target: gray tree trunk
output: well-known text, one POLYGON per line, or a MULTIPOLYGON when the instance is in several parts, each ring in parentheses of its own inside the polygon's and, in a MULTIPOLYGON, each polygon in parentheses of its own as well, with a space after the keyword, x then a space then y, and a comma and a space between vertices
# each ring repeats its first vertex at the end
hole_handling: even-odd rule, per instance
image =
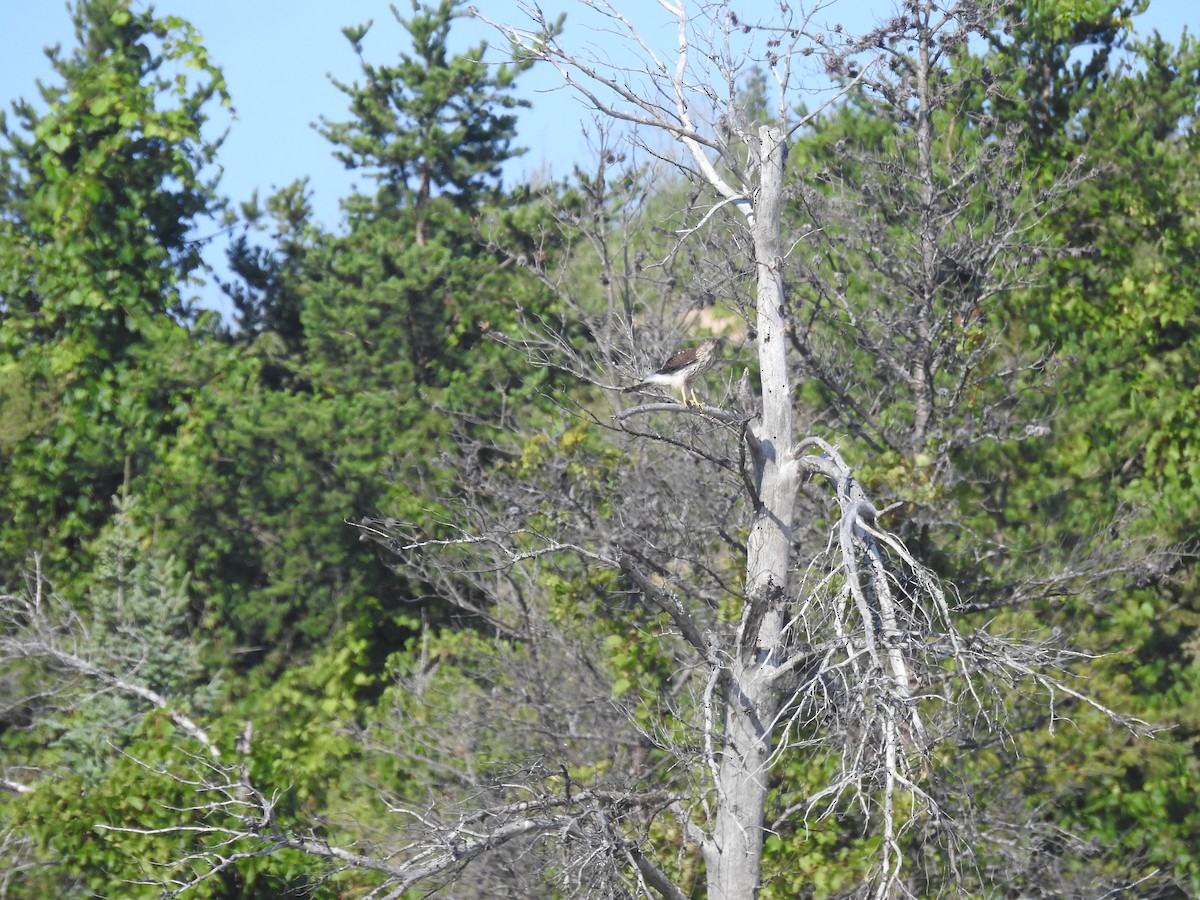
POLYGON ((746 214, 753 232, 757 278, 757 346, 761 375, 762 413, 749 432, 755 467, 756 509, 749 536, 745 580, 745 603, 738 635, 737 657, 729 662, 725 687, 725 730, 718 773, 716 823, 705 851, 709 897, 720 900, 756 897, 760 881, 765 803, 773 734, 781 698, 773 673, 784 657, 792 519, 797 489, 797 468, 793 455, 793 412, 783 312, 785 306, 781 225, 784 168, 786 153, 784 132, 779 127, 763 126, 759 132, 760 189, 754 209, 746 214))

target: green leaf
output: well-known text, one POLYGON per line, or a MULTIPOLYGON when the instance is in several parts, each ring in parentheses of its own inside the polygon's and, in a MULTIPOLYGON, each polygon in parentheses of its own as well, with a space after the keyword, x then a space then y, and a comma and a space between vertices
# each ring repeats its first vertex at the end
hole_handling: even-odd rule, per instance
POLYGON ((70 146, 71 138, 67 135, 60 132, 50 135, 45 138, 45 142, 48 148, 56 153, 61 154, 70 146))

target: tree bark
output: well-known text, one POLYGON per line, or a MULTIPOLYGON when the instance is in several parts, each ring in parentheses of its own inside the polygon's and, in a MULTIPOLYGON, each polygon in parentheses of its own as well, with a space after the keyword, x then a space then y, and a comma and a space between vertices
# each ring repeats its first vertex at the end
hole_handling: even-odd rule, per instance
POLYGON ((709 898, 727 900, 756 897, 760 885, 764 813, 774 726, 781 699, 773 672, 784 660, 792 519, 797 489, 798 468, 793 457, 793 412, 785 333, 781 216, 786 149, 784 131, 777 126, 763 126, 759 132, 760 194, 747 217, 753 232, 757 280, 757 346, 761 377, 762 414, 749 431, 755 466, 756 511, 749 535, 744 604, 735 657, 729 661, 725 684, 725 730, 718 775, 716 825, 705 851, 709 898))

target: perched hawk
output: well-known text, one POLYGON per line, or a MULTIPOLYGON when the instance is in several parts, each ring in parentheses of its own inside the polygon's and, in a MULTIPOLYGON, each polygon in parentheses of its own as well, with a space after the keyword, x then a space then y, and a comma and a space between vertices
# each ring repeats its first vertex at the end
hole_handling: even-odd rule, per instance
POLYGON ((648 375, 640 382, 623 390, 628 393, 648 386, 659 385, 679 390, 685 405, 699 407, 703 405, 696 397, 692 385, 697 378, 711 367, 716 358, 717 350, 724 339, 711 337, 702 341, 699 345, 679 351, 672 356, 656 371, 648 375))

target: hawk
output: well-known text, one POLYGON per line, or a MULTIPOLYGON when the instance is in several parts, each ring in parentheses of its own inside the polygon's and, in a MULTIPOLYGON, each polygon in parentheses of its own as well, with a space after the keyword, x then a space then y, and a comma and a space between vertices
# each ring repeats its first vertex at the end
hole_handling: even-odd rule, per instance
POLYGON ((679 351, 672 356, 656 371, 648 375, 640 382, 624 389, 626 393, 638 390, 647 386, 658 385, 679 390, 685 406, 703 407, 702 403, 697 399, 692 385, 696 379, 710 368, 716 359, 717 351, 724 339, 710 337, 702 341, 699 345, 679 351))

